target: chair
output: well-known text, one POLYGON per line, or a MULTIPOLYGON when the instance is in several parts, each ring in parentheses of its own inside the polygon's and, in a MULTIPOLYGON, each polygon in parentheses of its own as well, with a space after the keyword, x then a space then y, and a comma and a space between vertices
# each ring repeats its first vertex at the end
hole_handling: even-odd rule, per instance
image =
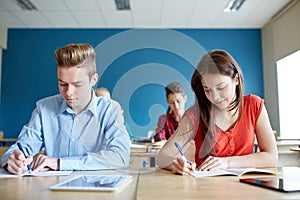
POLYGON ((9 146, 0 146, 0 166, 2 169, 2 156, 9 148, 9 146))

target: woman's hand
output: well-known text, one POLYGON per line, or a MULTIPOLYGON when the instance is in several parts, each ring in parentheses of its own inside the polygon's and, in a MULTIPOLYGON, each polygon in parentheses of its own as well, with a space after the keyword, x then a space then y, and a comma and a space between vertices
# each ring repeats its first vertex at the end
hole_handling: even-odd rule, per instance
POLYGON ((192 163, 188 161, 187 161, 181 157, 178 157, 177 159, 173 161, 172 166, 172 172, 176 174, 185 175, 190 175, 192 171, 194 171, 196 167, 196 163, 192 163))
POLYGON ((218 169, 224 169, 228 168, 228 159, 225 157, 219 157, 209 156, 198 168, 198 170, 203 171, 208 171, 218 169))

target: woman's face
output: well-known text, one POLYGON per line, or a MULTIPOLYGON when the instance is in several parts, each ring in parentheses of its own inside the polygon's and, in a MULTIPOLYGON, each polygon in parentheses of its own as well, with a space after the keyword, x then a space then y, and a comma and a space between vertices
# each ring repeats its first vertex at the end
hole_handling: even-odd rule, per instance
POLYGON ((222 110, 226 110, 234 99, 236 94, 236 87, 239 83, 237 76, 233 80, 231 77, 217 73, 206 73, 201 76, 201 80, 205 94, 208 100, 213 104, 219 109, 222 110))

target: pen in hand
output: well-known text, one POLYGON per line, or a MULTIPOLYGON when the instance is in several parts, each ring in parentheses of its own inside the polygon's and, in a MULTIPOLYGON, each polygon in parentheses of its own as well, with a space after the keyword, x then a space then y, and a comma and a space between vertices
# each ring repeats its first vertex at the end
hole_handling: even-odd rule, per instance
MULTIPOLYGON (((20 142, 17 142, 17 145, 19 149, 23 154, 26 159, 26 154, 25 153, 20 142)), ((31 170, 32 172, 31 168, 30 163, 29 165, 28 163, 27 168, 30 174, 31 170)))
POLYGON ((192 163, 185 158, 187 157, 185 157, 183 152, 180 146, 177 142, 174 142, 174 143, 180 154, 184 161, 189 164, 192 165, 192 163))

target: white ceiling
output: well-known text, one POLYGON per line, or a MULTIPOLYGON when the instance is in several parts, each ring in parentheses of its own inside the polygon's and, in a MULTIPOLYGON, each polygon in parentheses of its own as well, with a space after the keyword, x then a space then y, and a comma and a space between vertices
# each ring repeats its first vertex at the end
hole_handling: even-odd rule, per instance
POLYGON ((130 0, 131 11, 118 11, 113 0, 31 0, 38 9, 38 11, 25 11, 18 7, 15 0, 0 0, 0 24, 10 28, 261 28, 279 11, 291 0, 246 0, 239 11, 230 13, 224 13, 223 11, 229 0, 130 0))

